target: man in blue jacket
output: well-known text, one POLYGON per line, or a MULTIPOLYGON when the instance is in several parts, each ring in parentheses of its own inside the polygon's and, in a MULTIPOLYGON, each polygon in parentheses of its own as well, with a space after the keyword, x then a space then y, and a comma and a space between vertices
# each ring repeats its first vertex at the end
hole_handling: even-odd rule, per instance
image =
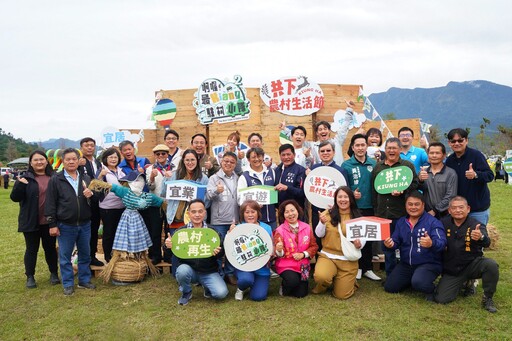
POLYGON ((406 207, 407 215, 400 218, 397 222, 392 236, 384 241, 385 247, 393 250, 400 249, 401 259, 386 280, 384 288, 386 292, 397 293, 402 291, 409 287, 426 294, 428 300, 433 300, 433 293, 435 288, 434 281, 440 274, 442 270, 442 255, 447 241, 443 226, 441 222, 425 211, 425 202, 421 193, 415 191, 410 193, 406 200, 406 207))
POLYGON ((279 204, 289 199, 293 199, 298 202, 301 207, 304 207, 305 200, 305 196, 303 188, 305 177, 305 168, 295 162, 295 150, 292 144, 284 144, 279 147, 279 151, 281 162, 275 169, 276 183, 275 189, 278 191, 278 202, 279 204))
POLYGON ((468 147, 468 132, 460 128, 456 128, 449 131, 447 136, 449 144, 454 153, 449 156, 446 161, 446 166, 454 169, 457 174, 458 180, 458 189, 457 194, 466 198, 471 209, 469 216, 474 218, 486 226, 489 220, 490 194, 487 183, 493 181, 494 175, 487 162, 483 154, 478 150, 468 147))

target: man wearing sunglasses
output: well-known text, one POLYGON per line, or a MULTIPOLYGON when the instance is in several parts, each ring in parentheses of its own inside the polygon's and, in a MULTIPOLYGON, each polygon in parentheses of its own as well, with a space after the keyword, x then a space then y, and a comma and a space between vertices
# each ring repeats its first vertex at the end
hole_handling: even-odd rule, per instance
POLYGON ((484 155, 478 150, 468 147, 468 132, 461 128, 456 128, 449 131, 447 136, 449 145, 454 152, 446 159, 446 165, 456 171, 458 178, 458 187, 457 194, 463 197, 467 200, 471 210, 469 216, 474 218, 484 225, 488 224, 489 217, 490 197, 489 189, 487 183, 493 181, 494 175, 488 164, 484 155))

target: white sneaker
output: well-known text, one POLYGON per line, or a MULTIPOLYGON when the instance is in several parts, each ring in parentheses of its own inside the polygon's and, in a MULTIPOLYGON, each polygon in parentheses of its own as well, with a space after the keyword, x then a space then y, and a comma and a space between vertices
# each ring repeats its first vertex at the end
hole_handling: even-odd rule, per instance
POLYGON ((376 275, 372 270, 369 270, 364 273, 364 275, 365 277, 370 279, 371 280, 375 281, 379 281, 382 279, 376 275))
POLYGON ((235 294, 235 300, 240 301, 242 301, 243 300, 244 292, 238 288, 237 289, 237 290, 235 294))
POLYGON ((278 278, 280 277, 279 274, 278 274, 272 269, 270 269, 271 276, 269 277, 274 278, 278 278))
POLYGON ((362 278, 362 270, 360 269, 359 268, 356 276, 356 279, 359 280, 362 278))

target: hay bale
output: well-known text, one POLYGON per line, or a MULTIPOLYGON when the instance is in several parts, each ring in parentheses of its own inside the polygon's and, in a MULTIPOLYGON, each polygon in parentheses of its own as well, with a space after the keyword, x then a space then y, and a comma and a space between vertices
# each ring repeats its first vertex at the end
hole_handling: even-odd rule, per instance
POLYGON ((491 239, 491 243, 489 247, 485 249, 493 250, 497 250, 498 248, 498 242, 500 238, 500 237, 499 233, 497 229, 494 225, 489 224, 486 226, 489 238, 491 239))

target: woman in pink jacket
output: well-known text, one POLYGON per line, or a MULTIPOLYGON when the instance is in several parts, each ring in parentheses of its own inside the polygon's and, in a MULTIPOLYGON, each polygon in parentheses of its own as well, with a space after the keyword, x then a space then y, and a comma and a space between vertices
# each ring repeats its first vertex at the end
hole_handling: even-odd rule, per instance
POLYGON ((308 282, 310 270, 310 261, 316 254, 318 247, 310 225, 299 220, 303 215, 303 210, 295 200, 285 200, 279 207, 278 214, 280 222, 284 222, 274 231, 275 252, 277 257, 275 263, 276 272, 281 276, 282 282, 280 290, 280 294, 284 296, 305 297, 308 293, 308 282))

